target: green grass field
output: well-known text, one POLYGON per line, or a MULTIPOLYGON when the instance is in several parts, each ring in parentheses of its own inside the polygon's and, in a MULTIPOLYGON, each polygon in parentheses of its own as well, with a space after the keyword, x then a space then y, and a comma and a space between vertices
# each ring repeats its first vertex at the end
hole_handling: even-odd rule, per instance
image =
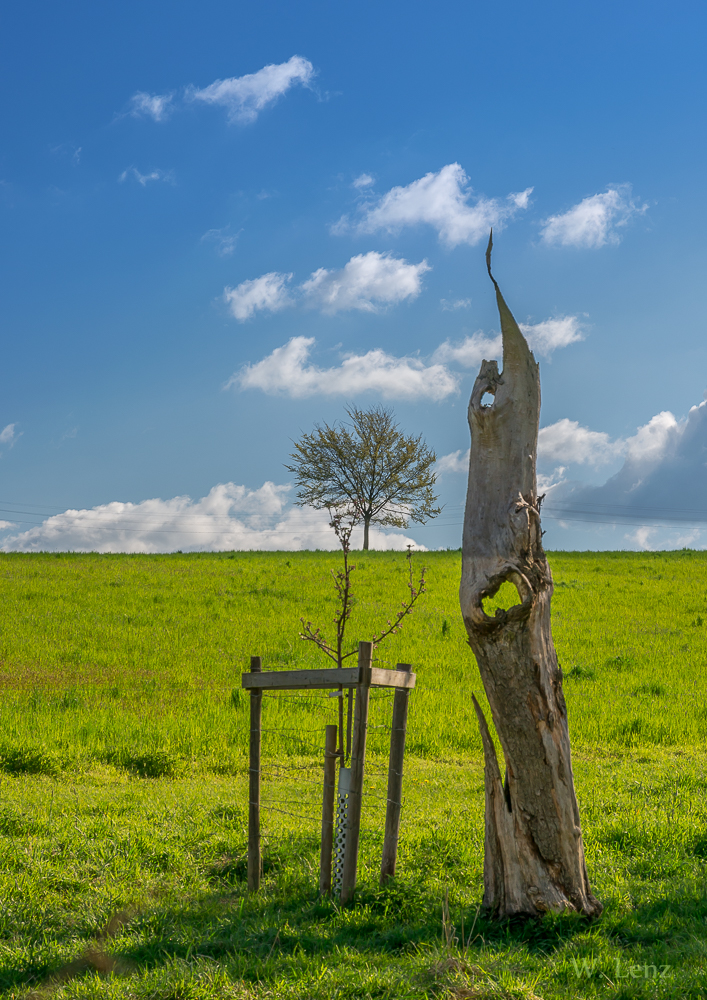
MULTIPOLYGON (((239 680, 251 654, 262 655, 265 668, 328 665, 319 652, 298 638, 299 615, 327 627, 334 612, 329 571, 339 564, 334 553, 239 553, 151 556, 2 555, 0 565, 2 599, 0 737, 0 997, 316 998, 707 997, 707 805, 705 801, 707 750, 707 593, 703 584, 707 553, 558 553, 550 555, 555 581, 553 632, 564 672, 575 773, 592 886, 607 908, 596 924, 565 916, 517 925, 489 923, 479 913, 483 865, 483 783, 481 749, 470 695, 486 704, 458 611, 459 552, 427 553, 416 558, 427 566, 428 591, 403 631, 378 649, 381 665, 411 662, 419 680, 411 699, 398 878, 383 890, 377 880, 384 817, 386 729, 372 729, 358 894, 351 909, 316 897, 323 727, 336 719, 335 700, 320 696, 267 696, 264 702, 264 882, 257 898, 245 893, 247 704, 239 680)), ((351 642, 368 637, 406 597, 404 556, 393 553, 357 553, 351 642)), ((389 719, 390 697, 375 695, 371 723, 382 728, 389 719)))

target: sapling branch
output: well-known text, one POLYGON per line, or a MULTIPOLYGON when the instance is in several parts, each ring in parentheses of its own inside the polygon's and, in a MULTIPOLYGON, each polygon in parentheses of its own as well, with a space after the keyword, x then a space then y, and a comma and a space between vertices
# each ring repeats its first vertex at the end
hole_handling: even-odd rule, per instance
POLYGON ((408 577, 407 585, 411 596, 408 602, 401 602, 402 610, 397 612, 395 621, 387 620, 387 627, 379 636, 374 634, 372 638, 373 645, 376 649, 382 641, 390 635, 400 631, 403 619, 412 612, 414 606, 420 596, 426 592, 425 579, 426 568, 423 567, 418 585, 414 587, 413 578, 412 547, 408 545, 407 559, 408 563, 408 577))
POLYGON ((343 571, 331 571, 338 600, 338 607, 333 620, 336 631, 335 647, 329 644, 319 628, 315 628, 312 622, 301 618, 303 629, 299 636, 304 640, 312 642, 341 669, 344 660, 356 653, 356 649, 343 653, 346 626, 352 610, 351 574, 356 568, 349 562, 351 534, 359 519, 355 514, 347 519, 343 514, 334 512, 331 516, 330 526, 333 528, 342 547, 344 564, 343 571))
MULTIPOLYGON (((343 570, 332 572, 338 605, 333 621, 336 632, 335 645, 329 644, 320 628, 301 617, 302 630, 299 634, 302 640, 312 642, 341 669, 345 659, 357 654, 357 646, 344 653, 346 627, 354 604, 351 586, 351 574, 356 568, 349 562, 351 533, 361 519, 357 512, 349 510, 348 514, 332 513, 330 523, 342 547, 343 557, 343 570)), ((401 610, 396 613, 394 621, 389 619, 380 634, 374 633, 372 640, 375 649, 389 636, 400 631, 404 619, 411 613, 420 596, 426 592, 425 577, 426 569, 423 567, 417 587, 414 582, 413 571, 412 546, 408 545, 407 559, 408 565, 408 577, 407 584, 410 594, 410 600, 401 602, 401 610)))

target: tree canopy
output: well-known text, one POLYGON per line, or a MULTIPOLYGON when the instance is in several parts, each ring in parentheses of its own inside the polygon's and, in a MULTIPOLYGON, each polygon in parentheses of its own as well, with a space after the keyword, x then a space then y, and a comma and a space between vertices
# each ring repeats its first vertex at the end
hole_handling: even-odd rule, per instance
POLYGON ((442 508, 434 506, 438 498, 433 489, 436 479, 433 469, 436 457, 420 436, 406 436, 395 421, 392 410, 379 405, 368 409, 346 407, 349 422, 330 425, 322 423, 293 443, 295 450, 290 456, 292 464, 285 466, 295 477, 298 505, 328 510, 351 518, 364 526, 363 549, 369 549, 369 529, 371 523, 406 528, 410 521, 422 523, 438 514, 442 508))

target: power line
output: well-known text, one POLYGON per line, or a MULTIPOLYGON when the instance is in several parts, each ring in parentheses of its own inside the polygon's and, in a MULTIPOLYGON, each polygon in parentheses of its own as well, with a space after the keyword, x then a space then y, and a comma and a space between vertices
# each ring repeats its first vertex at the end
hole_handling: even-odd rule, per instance
MULTIPOLYGON (((288 513, 271 515, 279 521, 274 526, 250 525, 236 516, 183 512, 166 513, 132 510, 126 513, 94 508, 64 508, 48 504, 23 504, 0 500, 0 514, 22 516, 13 518, 13 524, 40 527, 48 520, 73 511, 83 516, 72 521, 75 528, 96 528, 103 532, 118 533, 133 531, 166 534, 212 535, 216 532, 279 536, 290 536, 299 530, 324 528, 323 524, 312 523, 310 516, 288 513), (105 524, 106 520, 114 520, 115 524, 105 524)), ((566 500, 561 503, 544 505, 541 512, 544 519, 609 526, 662 527, 707 523, 707 509, 597 503, 566 500)), ((460 516, 465 508, 463 504, 449 504, 444 506, 448 517, 431 522, 435 527, 460 527, 464 522, 460 516)), ((417 527, 413 521, 405 531, 417 527)), ((130 504, 135 509, 141 505, 130 504)))

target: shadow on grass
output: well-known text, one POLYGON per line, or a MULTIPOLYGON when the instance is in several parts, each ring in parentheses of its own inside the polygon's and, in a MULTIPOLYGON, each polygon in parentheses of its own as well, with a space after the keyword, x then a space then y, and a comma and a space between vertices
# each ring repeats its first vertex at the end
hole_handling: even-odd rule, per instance
POLYGON ((661 882, 665 895, 642 902, 629 911, 610 902, 601 918, 591 921, 576 914, 548 915, 541 919, 490 921, 475 907, 451 907, 446 938, 443 929, 443 896, 439 883, 425 884, 418 871, 392 880, 383 887, 367 882, 360 885, 353 905, 341 908, 335 899, 321 898, 313 888, 316 844, 312 838, 293 838, 285 850, 264 853, 261 892, 249 897, 246 886, 247 859, 241 854, 210 859, 201 870, 209 889, 186 897, 178 885, 166 890, 159 903, 115 915, 97 938, 76 945, 76 959, 62 964, 48 961, 38 935, 35 948, 29 940, 24 967, 0 970, 0 985, 6 989, 36 987, 42 989, 88 975, 126 975, 167 970, 176 964, 201 959, 214 961, 239 980, 274 984, 295 970, 319 964, 332 967, 359 958, 374 965, 398 962, 420 969, 420 956, 437 954, 444 948, 473 962, 513 947, 525 953, 530 960, 544 962, 548 956, 572 953, 592 941, 632 953, 659 946, 677 953, 707 920, 707 895, 704 882, 661 882))

